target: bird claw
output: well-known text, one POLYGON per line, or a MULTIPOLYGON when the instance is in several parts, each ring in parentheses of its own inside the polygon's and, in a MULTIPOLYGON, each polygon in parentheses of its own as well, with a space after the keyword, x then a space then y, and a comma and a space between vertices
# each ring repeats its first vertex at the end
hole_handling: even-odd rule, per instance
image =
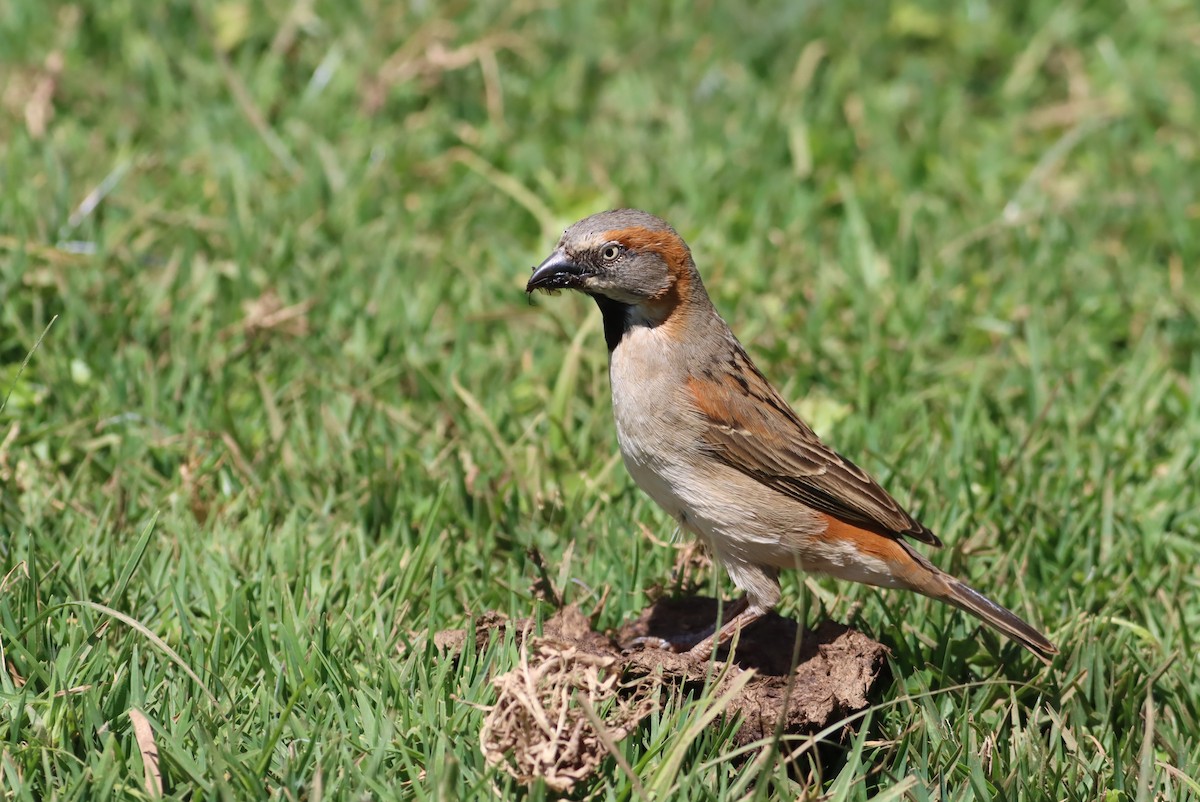
POLYGON ((632 639, 622 645, 624 651, 631 651, 639 648, 644 649, 657 649, 701 659, 708 659, 712 652, 712 631, 689 635, 681 635, 671 638, 656 636, 640 636, 632 639))
POLYGON ((666 638, 655 636, 640 636, 632 639, 622 645, 625 651, 632 651, 639 648, 646 649, 654 649, 670 651, 676 651, 675 645, 671 641, 666 638))
POLYGON ((730 640, 740 627, 751 623, 763 614, 756 609, 749 609, 747 598, 743 597, 730 605, 726 611, 719 625, 715 624, 699 632, 680 634, 670 637, 648 635, 636 637, 621 645, 625 651, 630 651, 636 648, 650 648, 664 650, 683 655, 697 661, 707 661, 720 646, 730 640))

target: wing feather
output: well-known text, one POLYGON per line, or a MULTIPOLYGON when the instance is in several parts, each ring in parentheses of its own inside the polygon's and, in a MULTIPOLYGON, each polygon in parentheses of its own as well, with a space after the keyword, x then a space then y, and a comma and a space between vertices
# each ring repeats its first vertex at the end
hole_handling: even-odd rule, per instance
POLYGON ((689 380, 695 410, 708 421, 704 444, 716 458, 770 487, 813 508, 880 534, 908 536, 936 547, 942 543, 934 533, 914 518, 866 472, 822 442, 760 373, 737 343, 727 364, 714 364, 689 380))

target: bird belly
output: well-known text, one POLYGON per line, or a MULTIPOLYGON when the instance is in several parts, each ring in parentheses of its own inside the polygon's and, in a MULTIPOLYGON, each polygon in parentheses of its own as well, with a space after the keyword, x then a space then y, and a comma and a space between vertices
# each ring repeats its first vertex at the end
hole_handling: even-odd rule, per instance
POLYGON ((770 504, 762 504, 764 495, 773 492, 756 485, 749 477, 691 454, 677 452, 674 459, 664 456, 662 451, 648 453, 621 438, 623 458, 627 469, 639 487, 684 528, 708 544, 722 563, 738 562, 771 567, 798 568, 797 538, 816 532, 821 523, 801 508, 792 507, 783 521, 770 504))
POLYGON ((645 455, 623 446, 622 455, 626 468, 638 486, 664 510, 684 527, 711 540, 709 527, 704 526, 705 517, 689 489, 692 485, 686 467, 681 463, 667 464, 660 458, 646 459, 645 455))

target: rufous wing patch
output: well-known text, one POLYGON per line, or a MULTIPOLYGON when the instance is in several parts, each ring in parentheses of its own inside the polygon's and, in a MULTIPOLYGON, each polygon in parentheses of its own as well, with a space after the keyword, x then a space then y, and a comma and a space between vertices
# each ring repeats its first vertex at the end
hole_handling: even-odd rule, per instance
POLYGON ((764 424, 761 414, 754 414, 753 401, 742 385, 731 378, 731 374, 712 373, 712 377, 691 375, 687 380, 688 390, 695 408, 713 424, 751 436, 770 437, 770 431, 764 424))
POLYGON ((726 426, 730 423, 727 409, 721 405, 715 395, 705 382, 692 375, 687 380, 687 388, 692 401, 698 411, 713 424, 726 426))

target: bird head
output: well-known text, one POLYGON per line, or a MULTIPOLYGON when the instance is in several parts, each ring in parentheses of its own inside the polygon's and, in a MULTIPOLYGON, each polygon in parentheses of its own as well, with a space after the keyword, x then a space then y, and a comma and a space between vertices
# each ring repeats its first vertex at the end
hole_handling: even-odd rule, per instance
POLYGON ((623 209, 599 213, 583 219, 566 229, 553 252, 534 270, 525 291, 568 289, 633 307, 666 302, 673 293, 677 295, 695 274, 695 267, 689 249, 680 236, 663 220, 643 211, 623 209))

